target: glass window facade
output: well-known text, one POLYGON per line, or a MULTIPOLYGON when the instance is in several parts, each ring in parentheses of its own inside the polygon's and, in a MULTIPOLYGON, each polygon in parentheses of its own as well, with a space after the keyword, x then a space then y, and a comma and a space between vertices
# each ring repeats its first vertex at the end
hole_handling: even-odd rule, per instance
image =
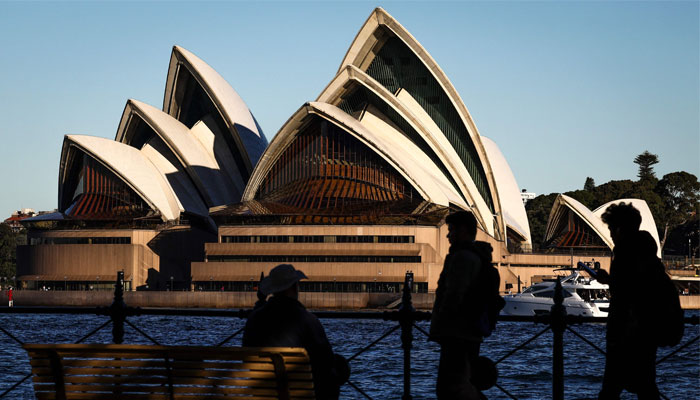
POLYGON ((280 155, 259 186, 255 199, 274 213, 365 215, 374 214, 411 214, 424 200, 407 181, 390 165, 371 149, 347 132, 318 116, 310 116, 293 141, 280 155))
POLYGON ((73 244, 131 244, 131 237, 42 237, 40 238, 30 238, 29 243, 31 245, 50 245, 73 244))
POLYGON ((362 111, 365 110, 368 105, 372 105, 391 121, 401 132, 405 136, 433 161, 453 186, 458 193, 461 192, 458 186, 442 161, 429 145, 397 111, 376 95, 363 86, 358 84, 344 97, 338 105, 338 107, 347 113, 357 118, 362 111))
MULTIPOLYGON (((323 292, 330 293, 334 292, 347 293, 400 293, 403 289, 403 282, 340 282, 300 281, 300 292, 323 292)), ((194 281, 193 284, 196 291, 225 291, 248 292, 254 292, 258 290, 258 282, 248 281, 212 281, 194 281)), ((428 287, 427 282, 414 282, 413 293, 427 293, 428 287)))
MULTIPOLYGON (((245 150, 239 150, 239 146, 231 135, 226 123, 222 117, 217 107, 199 83, 187 68, 182 64, 178 70, 178 76, 173 99, 179 107, 179 113, 173 116, 190 129, 199 121, 202 120, 207 116, 212 116, 216 124, 216 128, 222 135, 217 135, 217 139, 222 139, 232 155, 244 182, 248 180, 252 172, 247 165, 244 159, 245 150)), ((264 139, 262 145, 266 145, 264 139)))
POLYGON ((221 243, 415 243, 415 237, 407 235, 401 236, 383 236, 361 235, 308 235, 304 236, 300 235, 276 235, 234 236, 228 235, 221 237, 221 243))
POLYGON ((403 88, 410 93, 437 125, 452 145, 464 164, 482 197, 493 213, 494 207, 488 182, 476 149, 465 126, 459 114, 439 83, 415 54, 398 38, 392 35, 381 46, 376 56, 367 68, 366 73, 382 84, 385 88, 396 94, 403 88))
POLYGON ((288 263, 384 263, 421 263, 421 256, 412 256, 382 255, 378 256, 372 255, 207 255, 207 261, 214 262, 244 262, 248 263, 253 262, 288 263))
POLYGON ((546 249, 573 248, 608 249, 608 247, 594 230, 582 219, 569 208, 560 209, 560 211, 554 217, 553 225, 555 229, 549 229, 548 236, 545 240, 542 247, 546 249))

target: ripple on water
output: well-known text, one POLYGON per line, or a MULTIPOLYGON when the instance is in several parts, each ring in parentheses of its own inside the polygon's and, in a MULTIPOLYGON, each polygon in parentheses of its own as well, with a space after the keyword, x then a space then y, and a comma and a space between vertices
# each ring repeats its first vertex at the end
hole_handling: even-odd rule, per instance
MULTIPOLYGON (((547 332, 499 364, 499 384, 520 399, 551 399, 551 333, 547 332)), ((403 353, 401 349, 400 331, 396 331, 374 347, 351 362, 352 375, 351 380, 375 399, 401 399, 403 387, 403 353)), ((232 318, 202 317, 139 316, 130 318, 130 322, 163 345, 215 345, 243 326, 244 320, 232 318)), ((37 315, 0 314, 0 325, 24 342, 47 343, 71 343, 104 323, 104 317, 85 315, 37 315)), ((594 349, 566 331, 564 349, 566 398, 595 398, 599 389, 604 366, 604 358, 594 349)), ((700 359, 697 345, 692 345, 658 366, 658 380, 661 391, 670 399, 700 399, 700 359)), ((393 327, 395 323, 375 320, 347 320, 323 319, 323 323, 336 352, 349 357, 371 343, 393 327)), ((434 388, 440 347, 428 341, 421 332, 414 330, 411 371, 411 391, 414 399, 434 399, 434 388)), ((501 322, 493 336, 486 339, 481 352, 495 361, 543 329, 543 325, 528 323, 501 322)), ((17 343, 0 333, 0 393, 30 372, 27 355, 17 343)), ((605 327, 602 323, 573 326, 575 331, 603 348, 605 327)), ((125 330, 125 343, 150 344, 149 340, 127 326, 125 330)), ((32 387, 27 383, 11 393, 10 399, 33 399, 32 387)), ((89 343, 111 343, 111 327, 108 326, 89 339, 89 343)), ((341 392, 342 399, 359 399, 364 398, 346 384, 341 392)), ((485 392, 489 399, 509 399, 499 389, 493 388, 485 392)), ((698 335, 699 327, 687 328, 684 342, 698 335)), ((239 336, 226 345, 241 345, 239 336)), ((670 353, 670 349, 660 349, 659 356, 670 353)), ((427 331, 428 323, 422 322, 417 325, 427 331)), ((624 394, 622 399, 634 399, 630 394, 624 394)))

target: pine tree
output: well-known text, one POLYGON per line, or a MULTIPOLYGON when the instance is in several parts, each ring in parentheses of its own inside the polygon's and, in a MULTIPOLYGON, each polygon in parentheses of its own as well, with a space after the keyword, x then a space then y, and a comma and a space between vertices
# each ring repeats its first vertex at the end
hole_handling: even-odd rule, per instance
POLYGON ((653 170, 653 165, 659 163, 658 156, 649 152, 645 150, 642 154, 638 155, 633 162, 639 165, 639 169, 638 176, 641 182, 656 182, 657 180, 655 173, 653 170))
POLYGON ((593 191, 595 188, 596 187, 594 179, 591 177, 587 177, 585 182, 583 190, 588 191, 593 191))

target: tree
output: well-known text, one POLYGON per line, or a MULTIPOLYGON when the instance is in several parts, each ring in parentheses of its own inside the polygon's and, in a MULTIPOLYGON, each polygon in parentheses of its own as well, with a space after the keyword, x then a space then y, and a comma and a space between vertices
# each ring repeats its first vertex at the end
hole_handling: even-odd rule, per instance
POLYGON ((698 204, 700 201, 700 183, 695 175, 683 171, 666 174, 656 185, 655 192, 662 198, 663 204, 655 218, 661 225, 660 233, 662 231, 661 247, 664 247, 669 231, 685 224, 698 213, 698 204))
POLYGON ((546 227, 551 209, 555 200, 558 195, 556 192, 548 195, 540 195, 531 200, 526 203, 526 210, 528 218, 533 246, 533 250, 538 250, 544 238, 546 227))
POLYGON ((595 188, 596 187, 594 179, 590 177, 587 177, 584 184, 583 190, 590 192, 592 192, 595 188))
POLYGON ((4 223, 0 223, 0 277, 11 278, 16 275, 16 251, 17 241, 16 234, 12 232, 10 226, 4 223))
POLYGON ((649 152, 645 150, 642 154, 638 155, 633 162, 639 165, 639 169, 638 176, 641 182, 653 182, 655 183, 657 179, 653 170, 653 165, 659 163, 658 156, 649 152))

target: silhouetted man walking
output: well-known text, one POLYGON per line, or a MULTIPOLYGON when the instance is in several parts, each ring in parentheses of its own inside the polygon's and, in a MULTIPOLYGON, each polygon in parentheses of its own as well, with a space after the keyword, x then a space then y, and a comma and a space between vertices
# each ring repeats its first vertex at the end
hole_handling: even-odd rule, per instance
POLYGON ((472 376, 472 368, 479 355, 480 346, 487 329, 488 321, 484 321, 487 302, 490 296, 498 296, 500 278, 496 269, 491 266, 492 247, 489 243, 475 241, 477 221, 471 212, 462 211, 450 215, 445 219, 448 226, 448 239, 451 245, 438 281, 430 329, 430 339, 439 343, 441 348, 436 390, 438 399, 482 399, 482 395, 471 382, 472 376))
POLYGON ((655 380, 655 366, 657 346, 654 337, 653 295, 640 289, 654 283, 648 280, 653 279, 662 267, 658 260, 656 243, 648 232, 639 230, 641 219, 640 212, 630 204, 621 203, 610 205, 602 216, 602 220, 608 225, 614 244, 613 255, 609 275, 603 270, 599 271, 597 278, 600 282, 609 284, 611 296, 606 335, 607 348, 606 361, 602 389, 599 395, 599 400, 619 399, 623 389, 637 394, 639 399, 660 399, 655 380))

